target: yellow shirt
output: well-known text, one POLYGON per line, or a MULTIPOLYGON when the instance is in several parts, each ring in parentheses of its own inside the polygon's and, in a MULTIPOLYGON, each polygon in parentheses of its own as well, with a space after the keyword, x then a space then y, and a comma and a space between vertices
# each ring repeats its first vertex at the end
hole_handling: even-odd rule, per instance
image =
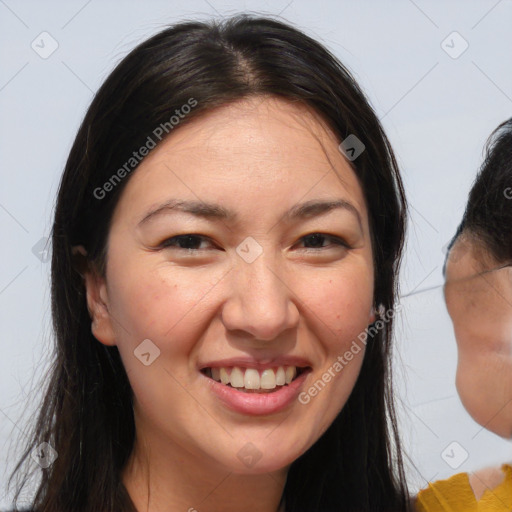
POLYGON ((486 490, 478 502, 469 483, 468 473, 460 473, 446 480, 429 483, 429 487, 419 492, 417 498, 416 507, 419 512, 512 512, 512 467, 504 464, 501 469, 505 474, 504 480, 495 488, 486 490))

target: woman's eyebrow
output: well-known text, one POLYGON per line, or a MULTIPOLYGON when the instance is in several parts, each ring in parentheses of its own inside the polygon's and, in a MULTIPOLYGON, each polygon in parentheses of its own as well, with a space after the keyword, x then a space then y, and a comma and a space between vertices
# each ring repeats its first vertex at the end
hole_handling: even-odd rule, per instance
MULTIPOLYGON (((191 214, 203 218, 224 220, 234 222, 238 217, 237 213, 220 205, 201 201, 196 201, 171 199, 150 209, 139 222, 138 227, 160 215, 174 211, 178 211, 191 214)), ((337 199, 335 200, 311 200, 294 206, 280 217, 280 221, 290 222, 299 219, 309 218, 321 215, 336 209, 343 209, 353 214, 356 218, 362 231, 362 222, 360 214, 356 207, 348 201, 343 199, 337 199)))
POLYGON ((204 218, 224 220, 232 221, 236 220, 237 214, 219 205, 197 201, 171 199, 150 209, 144 216, 138 224, 140 226, 155 218, 160 215, 175 211, 187 213, 204 218))
POLYGON ((361 216, 357 208, 350 202, 344 199, 336 199, 334 200, 311 200, 294 206, 283 215, 280 220, 288 222, 298 219, 310 218, 324 214, 336 209, 343 209, 353 214, 357 220, 360 228, 363 232, 361 216))

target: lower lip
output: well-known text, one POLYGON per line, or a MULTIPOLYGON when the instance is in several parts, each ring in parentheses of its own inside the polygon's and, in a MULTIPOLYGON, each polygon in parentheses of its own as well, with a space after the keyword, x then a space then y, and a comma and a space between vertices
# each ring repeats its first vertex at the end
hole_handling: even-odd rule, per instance
POLYGON ((235 388, 222 384, 208 377, 205 377, 213 393, 228 407, 234 411, 248 415, 267 415, 279 412, 287 408, 290 404, 296 400, 302 386, 310 370, 305 371, 289 384, 284 386, 276 391, 268 393, 248 393, 240 391, 235 388))

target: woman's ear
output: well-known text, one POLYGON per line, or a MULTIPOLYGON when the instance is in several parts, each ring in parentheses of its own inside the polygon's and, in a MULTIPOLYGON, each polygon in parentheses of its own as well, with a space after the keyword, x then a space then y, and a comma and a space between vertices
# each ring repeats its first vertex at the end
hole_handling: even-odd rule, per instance
POLYGON ((381 319, 385 318, 386 310, 383 304, 382 303, 377 306, 372 306, 370 313, 370 319, 369 323, 371 324, 375 322, 377 318, 381 319))
POLYGON ((75 260, 75 266, 83 279, 86 292, 87 308, 92 321, 91 324, 91 331, 93 335, 97 340, 106 345, 112 346, 116 345, 112 319, 109 310, 109 306, 106 282, 105 278, 100 275, 96 267, 88 260, 86 250, 82 245, 72 247, 72 253, 75 260))
POLYGON ((373 324, 376 320, 376 313, 375 306, 372 306, 371 310, 370 311, 369 319, 368 323, 369 325, 373 324))

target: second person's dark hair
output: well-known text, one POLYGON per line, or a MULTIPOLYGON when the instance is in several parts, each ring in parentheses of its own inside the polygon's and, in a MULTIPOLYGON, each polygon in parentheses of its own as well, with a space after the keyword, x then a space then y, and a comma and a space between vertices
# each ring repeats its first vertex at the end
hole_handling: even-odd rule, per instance
POLYGON ((498 126, 488 138, 485 149, 485 157, 470 191, 463 218, 449 246, 451 248, 460 234, 465 233, 469 234, 473 240, 499 263, 512 263, 512 118, 498 126))

